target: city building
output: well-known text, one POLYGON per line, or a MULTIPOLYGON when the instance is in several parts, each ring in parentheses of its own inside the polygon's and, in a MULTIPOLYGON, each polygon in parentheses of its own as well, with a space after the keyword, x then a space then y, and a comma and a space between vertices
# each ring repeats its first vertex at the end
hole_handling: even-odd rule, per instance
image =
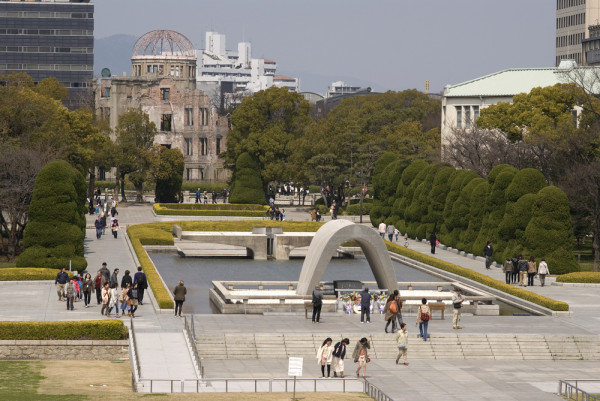
POLYGON ((110 72, 105 70, 104 76, 96 80, 95 87, 96 112, 99 117, 107 119, 112 130, 117 127, 119 116, 132 108, 141 108, 156 125, 159 132, 154 142, 170 148, 178 148, 183 152, 185 164, 184 181, 223 182, 229 178, 229 171, 224 168, 218 155, 226 149, 226 139, 229 128, 227 118, 220 116, 207 95, 196 87, 196 53, 191 42, 184 35, 168 30, 157 30, 148 33, 139 38, 135 45, 131 61, 131 76, 110 76, 110 72))
MULTIPOLYGON (((569 73, 578 65, 572 60, 562 60, 560 67, 544 68, 518 68, 505 70, 455 85, 447 85, 444 89, 442 98, 441 129, 442 159, 444 161, 444 153, 443 149, 451 144, 454 136, 454 129, 472 129, 481 110, 491 105, 501 102, 511 103, 515 95, 521 93, 528 93, 534 88, 552 86, 559 83, 566 83, 571 81, 569 73)), ((595 77, 600 76, 600 67, 585 67, 581 72, 595 77)))
POLYGON ((576 61, 578 65, 586 65, 598 62, 597 57, 586 57, 585 53, 591 50, 585 48, 585 41, 590 38, 590 31, 588 27, 600 24, 600 0, 556 0, 556 55, 555 66, 559 65, 561 60, 566 59, 572 59, 576 61))
POLYGON ((30 75, 36 83, 48 77, 54 77, 69 89, 69 97, 64 104, 71 108, 75 108, 86 102, 85 97, 89 94, 93 78, 94 6, 89 0, 40 0, 34 1, 20 0, 0 0, 0 73, 24 72, 30 75))
POLYGON ((291 90, 299 92, 299 79, 276 75, 277 63, 273 60, 262 58, 252 58, 251 42, 240 42, 237 46, 237 51, 226 49, 226 35, 215 32, 206 32, 205 41, 205 49, 196 51, 198 61, 196 78, 198 88, 202 90, 212 98, 220 98, 222 102, 237 102, 235 94, 249 95, 272 86, 286 87, 291 90))
MULTIPOLYGON (((326 98, 329 98, 343 95, 352 94, 356 93, 364 89, 359 86, 351 86, 342 81, 337 81, 332 83, 325 95, 326 98)), ((370 88, 366 88, 366 90, 370 91, 370 88)))

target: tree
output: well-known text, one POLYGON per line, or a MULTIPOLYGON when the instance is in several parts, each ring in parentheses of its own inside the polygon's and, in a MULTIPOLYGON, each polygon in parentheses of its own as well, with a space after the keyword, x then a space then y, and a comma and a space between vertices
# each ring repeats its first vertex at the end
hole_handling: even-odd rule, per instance
POLYGON ((258 162, 258 170, 261 176, 263 190, 266 195, 269 182, 276 181, 285 181, 289 175, 287 160, 293 152, 291 145, 293 140, 300 137, 312 123, 309 117, 309 104, 302 96, 294 92, 290 92, 285 88, 271 87, 243 100, 231 115, 231 122, 233 127, 228 134, 227 141, 227 151, 222 153, 226 163, 235 170, 235 163, 240 155, 247 152, 252 158, 258 162))
POLYGON ((84 251, 83 239, 85 232, 85 181, 82 175, 65 161, 57 160, 47 164, 39 173, 35 181, 33 195, 29 208, 29 214, 30 220, 24 231, 24 241, 25 251, 17 258, 17 267, 48 267, 52 268, 69 267, 70 263, 74 269, 81 271, 88 265, 83 255, 84 251))
POLYGON ((183 178, 183 173, 185 164, 183 155, 179 149, 169 149, 165 147, 161 147, 159 153, 159 164, 153 170, 152 174, 156 182, 155 190, 156 202, 161 203, 173 203, 177 201, 181 189, 183 178))
POLYGON ((140 109, 131 109, 120 116, 116 132, 116 141, 117 151, 115 163, 117 167, 120 181, 122 198, 121 202, 127 202, 124 190, 124 179, 127 174, 134 185, 137 193, 136 202, 143 202, 143 188, 144 184, 148 179, 149 174, 153 167, 158 164, 159 160, 158 148, 153 145, 154 139, 157 133, 156 125, 149 120, 149 116, 140 109))
POLYGON ((233 178, 229 200, 231 203, 248 204, 266 204, 266 197, 263 191, 262 182, 258 168, 258 164, 249 153, 242 153, 237 159, 235 172, 233 178))
POLYGON ((52 99, 57 100, 62 102, 64 100, 68 97, 68 89, 61 84, 57 79, 53 77, 49 77, 44 79, 38 83, 35 87, 35 91, 40 94, 52 99))

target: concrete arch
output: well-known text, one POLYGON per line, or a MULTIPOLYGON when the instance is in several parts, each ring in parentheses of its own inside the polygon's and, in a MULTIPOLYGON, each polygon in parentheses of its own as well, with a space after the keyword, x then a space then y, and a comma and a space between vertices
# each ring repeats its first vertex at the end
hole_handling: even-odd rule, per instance
POLYGON ((356 224, 346 220, 332 220, 321 227, 316 233, 309 247, 307 255, 302 268, 296 292, 299 295, 310 295, 315 286, 319 283, 332 257, 340 245, 344 242, 354 240, 358 242, 366 257, 379 287, 393 291, 398 288, 395 272, 385 244, 377 232, 367 226, 356 224))

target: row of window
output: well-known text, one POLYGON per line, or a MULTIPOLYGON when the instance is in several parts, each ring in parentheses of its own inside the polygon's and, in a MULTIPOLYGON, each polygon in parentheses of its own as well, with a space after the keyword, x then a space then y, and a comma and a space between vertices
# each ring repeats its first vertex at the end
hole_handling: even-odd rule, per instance
POLYGON ((556 18, 556 27, 557 29, 562 28, 564 28, 577 25, 585 25, 585 13, 579 13, 577 14, 571 15, 558 18, 556 18))
POLYGON ((0 63, 0 70, 23 70, 32 71, 36 70, 51 71, 93 71, 93 65, 82 65, 60 64, 24 64, 10 63, 4 64, 0 63))
MULTIPOLYGON (((169 73, 170 76, 177 77, 184 76, 184 65, 171 65, 169 73)), ((146 72, 149 74, 153 74, 164 75, 164 65, 147 65, 146 72)), ((134 63, 133 68, 133 76, 142 76, 142 66, 134 63)), ((195 68, 192 66, 188 66, 187 75, 189 77, 195 77, 195 68)))
POLYGON ((556 64, 554 65, 558 66, 559 65, 561 60, 566 59, 571 60, 575 60, 579 65, 582 64, 582 53, 572 53, 570 54, 563 55, 559 56, 556 56, 556 64))
POLYGON ((557 0, 556 6, 558 10, 566 8, 578 6, 586 4, 586 0, 557 0))
POLYGON ((93 47, 63 47, 41 46, 0 46, 0 53, 5 52, 28 53, 60 53, 83 54, 93 54, 93 47))
POLYGON ((47 36, 93 36, 93 30, 77 29, 29 29, 9 28, 7 29, 0 29, 0 35, 24 35, 47 36))
POLYGON ((585 38, 584 33, 576 33, 578 34, 574 34, 562 36, 556 38, 556 46, 557 48, 569 46, 574 45, 580 45, 584 38, 585 38))
MULTIPOLYGON (((209 154, 208 142, 208 138, 199 138, 200 155, 205 156, 209 154)), ((185 138, 185 156, 193 156, 193 138, 185 138)), ((216 155, 219 155, 221 152, 221 147, 222 137, 217 135, 216 142, 216 155)))
POLYGON ((250 72, 249 74, 237 73, 217 72, 206 72, 202 71, 201 76, 212 76, 217 77, 221 76, 226 77, 245 77, 247 78, 251 76, 250 72))
POLYGON ((33 11, 0 11, 0 18, 4 17, 7 18, 49 18, 72 19, 94 19, 93 13, 71 12, 55 12, 33 11))
POLYGON ((479 106, 455 106, 457 116, 456 121, 456 126, 459 130, 463 128, 468 129, 473 125, 479 116, 480 112, 479 106))
MULTIPOLYGON (((162 131, 173 131, 172 114, 161 114, 160 129, 162 131)), ((207 108, 203 107, 199 109, 201 118, 200 125, 203 126, 209 126, 209 109, 207 108)), ((193 108, 185 108, 185 126, 194 126, 193 115, 193 108)))

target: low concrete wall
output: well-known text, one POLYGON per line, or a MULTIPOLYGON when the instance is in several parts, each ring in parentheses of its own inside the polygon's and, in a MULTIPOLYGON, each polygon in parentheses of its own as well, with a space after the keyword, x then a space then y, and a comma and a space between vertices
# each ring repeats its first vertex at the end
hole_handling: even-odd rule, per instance
POLYGON ((128 359, 128 340, 18 340, 0 340, 0 360, 111 360, 128 359))

